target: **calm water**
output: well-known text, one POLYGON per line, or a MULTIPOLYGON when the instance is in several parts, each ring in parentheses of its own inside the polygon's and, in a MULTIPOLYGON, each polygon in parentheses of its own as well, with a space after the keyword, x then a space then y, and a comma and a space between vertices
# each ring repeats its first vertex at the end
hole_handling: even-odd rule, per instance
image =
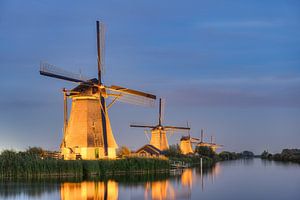
POLYGON ((197 168, 174 172, 170 175, 156 175, 146 176, 116 177, 112 179, 104 181, 95 180, 83 181, 66 180, 62 181, 52 180, 44 181, 20 182, 0 182, 0 199, 15 199, 19 200, 32 199, 63 199, 67 200, 80 199, 137 199, 156 199, 160 200, 167 199, 244 199, 273 199, 282 199, 286 200, 293 199, 300 199, 300 164, 285 164, 277 162, 265 161, 258 159, 231 161, 218 163, 215 167, 208 171, 202 171, 197 168))

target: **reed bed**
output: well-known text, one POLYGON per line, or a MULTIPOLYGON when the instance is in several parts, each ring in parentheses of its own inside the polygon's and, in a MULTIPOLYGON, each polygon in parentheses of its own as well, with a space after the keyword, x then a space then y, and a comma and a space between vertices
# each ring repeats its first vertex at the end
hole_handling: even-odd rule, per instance
POLYGON ((40 177, 48 177, 52 176, 63 177, 84 177, 93 175, 97 175, 101 176, 118 174, 123 173, 129 173, 138 172, 145 173, 169 169, 169 163, 167 159, 144 158, 133 157, 114 160, 72 160, 68 161, 66 160, 52 159, 50 158, 42 159, 39 155, 26 152, 17 152, 9 150, 5 150, 0 155, 0 176, 1 178, 40 177))

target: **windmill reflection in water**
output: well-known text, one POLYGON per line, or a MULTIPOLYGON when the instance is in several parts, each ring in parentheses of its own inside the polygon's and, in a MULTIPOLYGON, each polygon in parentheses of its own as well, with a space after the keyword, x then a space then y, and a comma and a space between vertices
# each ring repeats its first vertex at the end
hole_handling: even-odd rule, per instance
MULTIPOLYGON (((166 179, 142 182, 135 184, 130 184, 126 186, 122 182, 122 187, 128 187, 133 189, 140 188, 142 185, 144 195, 144 199, 162 200, 173 199, 191 199, 192 193, 192 186, 197 187, 201 185, 202 190, 206 189, 205 188, 205 184, 213 183, 216 177, 220 172, 220 167, 217 162, 217 164, 211 168, 207 169, 194 168, 186 169, 179 171, 175 176, 171 176, 166 179)), ((72 182, 67 182, 61 183, 61 192, 60 192, 62 200, 93 199, 106 200, 110 199, 111 200, 120 199, 119 185, 116 180, 109 180, 107 181, 94 181, 72 182)), ((136 193, 132 193, 130 197, 135 198, 136 193)))

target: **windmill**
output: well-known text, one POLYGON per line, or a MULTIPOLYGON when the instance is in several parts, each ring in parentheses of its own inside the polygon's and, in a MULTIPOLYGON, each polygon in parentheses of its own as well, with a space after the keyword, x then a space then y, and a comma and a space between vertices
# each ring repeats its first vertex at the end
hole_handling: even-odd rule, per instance
POLYGON ((104 38, 104 25, 98 21, 96 22, 97 32, 97 52, 98 78, 88 79, 79 74, 77 74, 65 71, 47 63, 41 63, 40 70, 40 74, 46 76, 72 82, 79 83, 78 86, 70 90, 63 89, 64 99, 64 132, 61 147, 61 153, 64 159, 87 159, 110 158, 116 158, 116 149, 118 146, 114 138, 108 114, 108 110, 117 100, 129 103, 140 104, 153 104, 157 96, 115 85, 110 86, 106 86, 102 81, 103 62, 104 38), (69 97, 72 101, 71 110, 69 120, 68 117, 67 101, 69 97), (106 104, 106 98, 111 97, 112 99, 109 105, 106 104))
POLYGON ((223 147, 223 145, 220 145, 213 142, 213 136, 211 136, 211 140, 208 144, 208 142, 204 142, 203 137, 204 139, 204 133, 203 129, 201 129, 200 142, 196 145, 202 147, 207 147, 211 148, 214 152, 215 151, 219 148, 223 147))
MULTIPOLYGON (((194 151, 192 145, 192 144, 200 142, 198 138, 191 137, 190 132, 189 130, 188 132, 188 136, 182 136, 180 140, 180 149, 182 154, 187 155, 185 154, 190 154, 194 153, 194 151)), ((187 127, 189 127, 188 123, 187 122, 187 127)))
POLYGON ((210 144, 212 149, 214 152, 218 149, 223 147, 225 145, 216 144, 216 142, 213 142, 213 136, 211 136, 211 140, 210 144))
POLYGON ((151 131, 151 136, 150 145, 152 145, 162 151, 165 150, 169 149, 169 146, 167 138, 166 133, 170 131, 186 130, 190 130, 190 128, 188 127, 182 127, 170 126, 166 126, 162 125, 162 101, 160 98, 159 103, 159 113, 158 124, 154 126, 148 125, 136 125, 134 124, 129 126, 132 127, 143 128, 150 129, 151 131))

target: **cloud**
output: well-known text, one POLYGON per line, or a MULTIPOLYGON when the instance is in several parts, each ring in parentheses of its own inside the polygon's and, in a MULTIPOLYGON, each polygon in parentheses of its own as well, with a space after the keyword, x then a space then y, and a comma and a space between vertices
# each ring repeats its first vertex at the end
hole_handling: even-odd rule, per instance
POLYGON ((177 104, 182 103, 192 106, 214 106, 245 107, 252 106, 275 107, 279 106, 288 107, 300 107, 300 95, 295 95, 283 96, 284 95, 274 93, 270 94, 248 93, 247 91, 235 90, 213 90, 209 91, 204 89, 186 88, 181 88, 183 89, 173 91, 169 96, 169 98, 175 99, 177 104))
POLYGON ((215 84, 228 85, 234 85, 238 84, 249 85, 299 85, 300 87, 300 77, 295 75, 281 75, 279 76, 270 76, 250 77, 236 77, 226 78, 228 77, 222 78, 207 78, 195 80, 191 80, 191 83, 198 84, 210 84, 217 85, 215 84))
POLYGON ((254 28, 275 27, 282 26, 285 24, 281 21, 277 20, 270 21, 272 20, 242 20, 240 21, 215 21, 198 23, 197 26, 198 27, 202 27, 221 28, 254 28))
POLYGON ((209 79, 197 80, 192 81, 184 85, 178 85, 175 87, 176 82, 167 91, 165 95, 176 104, 185 104, 191 106, 200 106, 245 107, 253 106, 264 107, 300 107, 300 79, 297 77, 291 76, 293 77, 260 77, 252 79, 248 78, 209 79))
MULTIPOLYGON (((18 111, 25 110, 29 110, 42 108, 50 106, 55 106, 59 105, 59 104, 58 100, 49 98, 36 98, 24 97, 16 95, 12 96, 7 96, 6 98, 0 99, 0 109, 3 111, 7 111, 20 110, 18 111)), ((0 115, 1 117, 1 113, 0 115)))

